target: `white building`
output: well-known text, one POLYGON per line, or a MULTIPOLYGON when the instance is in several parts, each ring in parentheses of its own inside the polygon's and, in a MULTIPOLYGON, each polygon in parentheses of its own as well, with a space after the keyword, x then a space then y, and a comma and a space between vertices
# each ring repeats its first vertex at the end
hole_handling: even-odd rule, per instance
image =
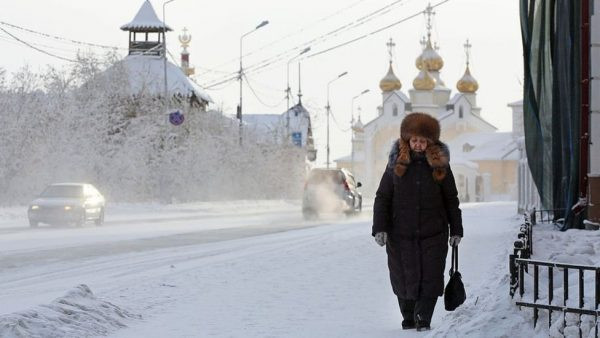
MULTIPOLYGON (((466 42, 467 62, 465 72, 456 85, 458 92, 452 95, 450 90, 440 76, 444 61, 433 46, 431 39, 431 26, 428 22, 428 37, 422 41, 423 50, 416 60, 417 74, 407 94, 401 90, 403 84, 395 75, 390 60, 388 72, 380 82, 379 86, 382 92, 382 103, 378 110, 378 116, 363 126, 360 120, 353 127, 352 155, 336 160, 337 166, 350 169, 364 186, 365 193, 374 193, 377 187, 387 163, 391 145, 399 138, 400 124, 405 116, 413 112, 424 112, 436 117, 441 123, 441 138, 450 148, 450 162, 457 184, 461 201, 513 200, 517 198, 517 163, 519 159, 518 142, 511 132, 498 133, 497 128, 481 117, 481 109, 477 104, 477 92, 479 85, 470 72, 468 54, 470 43, 466 42)), ((390 40, 389 44, 391 61, 391 48, 395 45, 390 40)))
MULTIPOLYGON (((129 31, 129 53, 124 59, 111 68, 106 72, 118 72, 126 83, 129 91, 128 96, 134 96, 143 95, 157 97, 163 97, 165 92, 165 74, 167 95, 175 102, 188 103, 190 109, 204 111, 207 105, 212 102, 211 97, 197 84, 186 75, 186 68, 182 68, 165 59, 164 48, 165 34, 172 29, 159 20, 150 2, 146 0, 141 7, 131 22, 121 26, 121 30, 129 31)), ((186 41, 183 53, 187 53, 186 47, 190 37, 185 35, 182 43, 186 41)), ((190 57, 188 53, 186 60, 190 57)))
POLYGON ((254 133, 259 139, 265 142, 272 142, 278 144, 292 144, 306 150, 307 154, 307 159, 312 162, 316 159, 316 150, 314 146, 311 123, 310 114, 300 102, 282 114, 244 114, 243 119, 246 132, 254 133))

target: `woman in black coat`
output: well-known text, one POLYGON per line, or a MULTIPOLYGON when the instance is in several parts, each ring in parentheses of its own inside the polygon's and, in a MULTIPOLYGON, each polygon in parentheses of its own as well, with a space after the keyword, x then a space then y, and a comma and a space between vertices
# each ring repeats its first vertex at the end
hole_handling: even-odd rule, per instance
POLYGON ((443 294, 445 262, 448 250, 447 239, 451 245, 458 245, 463 235, 461 212, 454 178, 449 165, 449 152, 447 146, 439 141, 440 127, 436 118, 424 113, 411 113, 404 118, 401 125, 401 137, 395 143, 390 154, 388 163, 377 191, 374 206, 374 216, 372 234, 378 244, 386 246, 392 288, 398 299, 403 318, 402 327, 406 329, 415 328, 419 331, 430 329, 430 323, 437 298, 443 294))

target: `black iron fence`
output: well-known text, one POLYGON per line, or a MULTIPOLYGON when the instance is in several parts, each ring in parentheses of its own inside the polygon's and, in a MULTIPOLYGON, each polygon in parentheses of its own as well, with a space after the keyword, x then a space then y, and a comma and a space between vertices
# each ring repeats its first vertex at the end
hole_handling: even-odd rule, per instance
POLYGON ((518 284, 519 294, 522 301, 525 291, 525 270, 527 266, 533 265, 533 302, 517 301, 515 305, 533 308, 533 313, 534 327, 536 326, 539 316, 539 309, 548 310, 548 325, 552 326, 552 313, 555 311, 563 313, 563 323, 566 327, 566 323, 565 314, 570 313, 579 314, 579 324, 581 324, 581 315, 587 315, 594 316, 595 333, 595 337, 598 337, 598 318, 600 315, 600 311, 598 307, 600 304, 600 267, 559 263, 516 258, 515 262, 518 266, 518 284), (578 298, 577 307, 573 307, 566 305, 569 298, 569 270, 578 270, 578 298), (595 296, 593 304, 586 304, 585 305, 584 271, 590 271, 594 273, 595 296), (554 269, 562 269, 563 287, 563 298, 562 305, 552 304, 554 297, 554 269), (547 286, 547 304, 538 303, 539 298, 539 287, 540 267, 546 267, 548 279, 547 286), (593 305, 593 309, 585 308, 586 305, 590 307, 593 305))
POLYGON ((557 222, 560 218, 564 217, 565 211, 567 209, 544 209, 536 210, 536 208, 533 208, 529 215, 529 218, 533 226, 539 223, 552 223, 557 222))
MULTIPOLYGON (((530 220, 530 215, 527 213, 524 214, 525 222, 520 227, 517 240, 513 243, 513 254, 509 255, 510 290, 511 297, 514 296, 519 283, 519 277, 518 268, 516 262, 516 258, 525 259, 529 259, 533 253, 533 242, 532 238, 533 234, 532 222, 530 220)), ((526 271, 529 268, 525 267, 526 271)))
POLYGON ((514 303, 520 307, 528 307, 533 308, 533 326, 537 325, 540 310, 548 310, 548 325, 551 326, 553 312, 562 312, 563 318, 563 326, 566 326, 566 313, 579 314, 579 334, 581 338, 581 315, 594 316, 594 329, 595 337, 598 337, 598 318, 600 314, 600 267, 559 263, 534 260, 530 259, 533 252, 533 224, 556 222, 561 210, 534 210, 530 213, 525 213, 524 217, 525 221, 520 227, 517 239, 514 243, 514 252, 509 257, 510 289, 510 296, 513 298, 518 289, 520 300, 514 303), (578 307, 566 305, 569 298, 569 270, 577 270, 578 284, 578 307), (584 283, 585 271, 591 271, 594 275, 595 295, 593 304, 585 304, 585 292, 584 283), (554 271, 562 268, 563 296, 562 305, 553 304, 554 298, 554 271), (522 301, 525 293, 525 275, 529 273, 530 264, 533 268, 533 302, 522 301), (547 303, 539 303, 540 297, 540 267, 546 267, 548 279, 547 284, 547 303))

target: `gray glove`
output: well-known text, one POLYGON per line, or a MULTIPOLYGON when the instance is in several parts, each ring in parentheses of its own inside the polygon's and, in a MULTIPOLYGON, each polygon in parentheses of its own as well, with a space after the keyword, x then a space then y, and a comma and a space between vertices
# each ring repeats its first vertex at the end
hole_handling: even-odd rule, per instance
POLYGON ((455 235, 456 236, 451 236, 449 239, 449 245, 452 246, 458 246, 461 240, 461 236, 455 235))
POLYGON ((378 244, 381 246, 382 246, 386 245, 387 241, 387 232, 379 232, 375 234, 374 238, 377 244, 378 244))

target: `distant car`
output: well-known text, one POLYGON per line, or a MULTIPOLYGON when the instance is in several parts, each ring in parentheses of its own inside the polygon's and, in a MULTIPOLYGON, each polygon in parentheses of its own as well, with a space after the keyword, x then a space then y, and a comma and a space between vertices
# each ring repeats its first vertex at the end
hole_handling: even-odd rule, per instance
POLYGON ((304 217, 308 219, 317 217, 319 213, 338 212, 343 212, 347 214, 359 213, 362 209, 362 194, 356 189, 362 186, 361 182, 356 183, 354 176, 346 169, 314 169, 309 173, 304 190, 302 208, 304 217))
POLYGON ((50 185, 34 200, 30 204, 28 210, 29 223, 31 227, 37 227, 39 223, 58 224, 72 223, 78 226, 83 226, 85 222, 93 220, 98 227, 104 223, 105 200, 101 193, 91 184, 79 183, 58 183, 50 185))

